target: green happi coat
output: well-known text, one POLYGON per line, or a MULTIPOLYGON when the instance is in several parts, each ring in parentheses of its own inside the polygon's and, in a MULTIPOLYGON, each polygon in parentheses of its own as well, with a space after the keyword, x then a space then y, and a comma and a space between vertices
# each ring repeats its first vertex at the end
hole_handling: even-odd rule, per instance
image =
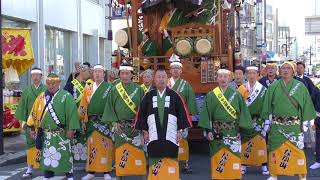
POLYGON ((271 114, 276 117, 286 118, 294 116, 299 118, 297 119, 300 120, 296 123, 289 122, 279 123, 272 120, 271 129, 269 133, 269 138, 270 150, 273 151, 275 150, 286 141, 289 141, 300 149, 303 149, 304 142, 303 141, 303 136, 301 131, 302 123, 305 121, 313 119, 316 117, 315 110, 308 91, 304 84, 297 80, 293 79, 286 86, 283 80, 276 81, 271 85, 267 91, 262 111, 262 119, 269 119, 269 115, 271 114), (284 89, 298 105, 298 110, 292 103, 284 92, 284 89))
POLYGON ((36 100, 33 106, 32 113, 29 117, 28 122, 27 121, 28 126, 34 126, 37 128, 41 127, 43 131, 42 140, 41 158, 40 165, 40 169, 44 171, 63 172, 72 172, 73 162, 71 151, 71 147, 70 140, 66 137, 67 130, 76 130, 80 129, 79 116, 76 104, 73 98, 67 91, 63 90, 59 90, 53 97, 52 102, 52 106, 55 113, 59 121, 60 121, 61 127, 59 127, 52 117, 53 117, 49 110, 45 111, 42 119, 40 120, 42 112, 45 102, 45 93, 40 94, 36 100))
POLYGON ((190 114, 194 115, 198 113, 196 102, 196 100, 194 92, 191 86, 187 81, 180 78, 179 79, 175 81, 174 86, 173 84, 172 89, 179 93, 180 96, 182 96, 188 109, 189 113, 190 114))
POLYGON ((248 129, 252 128, 252 122, 249 111, 241 95, 236 91, 228 87, 224 93, 223 93, 226 98, 235 109, 237 113, 237 119, 233 119, 231 115, 227 112, 219 101, 215 94, 211 90, 206 96, 204 106, 200 114, 200 120, 198 124, 199 126, 208 130, 209 131, 213 130, 214 123, 225 123, 223 128, 220 130, 223 134, 222 140, 216 140, 210 141, 209 145, 210 151, 210 156, 214 156, 218 151, 224 147, 229 150, 237 156, 240 157, 241 142, 237 140, 237 133, 239 132, 239 128, 248 129))
MULTIPOLYGON (((83 155, 81 159, 77 154, 78 154, 80 149, 80 152, 85 151, 86 144, 86 140, 87 138, 85 134, 80 131, 77 131, 77 132, 74 139, 71 140, 72 150, 75 164, 76 163, 81 162, 85 162, 84 156, 83 155)), ((64 90, 68 91, 73 97, 77 105, 77 107, 79 107, 81 98, 82 98, 84 87, 86 86, 86 82, 85 81, 81 82, 79 82, 76 78, 71 81, 67 82, 64 88, 64 90), (81 85, 78 88, 77 84, 81 85)))
MULTIPOLYGON (((44 92, 47 88, 45 85, 42 84, 41 83, 37 89, 33 84, 25 89, 22 94, 19 104, 15 113, 15 118, 21 121, 22 121, 26 122, 30 113, 35 100, 40 93, 44 92)), ((28 148, 31 148, 35 146, 35 141, 31 136, 30 130, 28 127, 25 131, 26 139, 28 148)))
MULTIPOLYGON (((127 139, 127 138, 132 138, 138 135, 138 131, 133 131, 133 129, 135 114, 126 104, 118 92, 116 88, 117 87, 113 87, 107 97, 107 99, 102 119, 102 122, 106 123, 110 126, 114 126, 114 123, 119 123, 124 125, 124 120, 126 123, 125 127, 122 130, 124 134, 128 137, 126 138, 118 136, 120 135, 115 134, 115 146, 118 147, 124 143, 131 143, 131 141, 127 139)), ((144 92, 142 88, 138 84, 134 83, 130 83, 126 85, 123 85, 127 93, 135 104, 137 109, 141 100, 144 95, 144 92)))
POLYGON ((152 41, 149 37, 144 43, 143 41, 142 52, 144 56, 157 56, 159 55, 157 47, 154 41, 152 41))
MULTIPOLYGON (((260 92, 256 98, 251 104, 247 101, 245 101, 251 115, 253 126, 254 127, 250 129, 246 129, 242 131, 241 132, 242 137, 241 135, 242 144, 245 143, 258 134, 261 134, 261 130, 263 129, 262 125, 263 125, 264 120, 260 117, 264 100, 266 94, 267 88, 266 89, 263 85, 262 88, 260 92)), ((255 83, 259 83, 258 81, 255 83)))
MULTIPOLYGON (((88 115, 89 117, 93 115, 103 115, 105 107, 107 100, 112 88, 112 85, 106 82, 102 82, 98 88, 96 90, 92 96, 90 100, 90 102, 88 106, 88 115)), ((93 120, 89 120, 87 126, 87 133, 88 137, 91 136, 92 132, 95 130, 101 134, 102 135, 108 137, 110 137, 110 129, 106 128, 102 130, 98 128, 106 125, 105 124, 101 122, 101 119, 100 119, 93 120)))

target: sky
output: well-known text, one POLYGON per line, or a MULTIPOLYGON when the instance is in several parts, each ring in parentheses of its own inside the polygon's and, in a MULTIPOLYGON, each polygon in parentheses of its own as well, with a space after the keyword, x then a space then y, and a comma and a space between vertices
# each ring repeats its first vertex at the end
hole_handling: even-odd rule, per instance
POLYGON ((275 8, 278 8, 278 13, 279 17, 278 18, 279 26, 290 26, 290 30, 291 36, 296 37, 297 37, 298 45, 300 51, 305 48, 307 48, 310 44, 309 39, 305 37, 304 24, 304 20, 305 16, 309 16, 312 15, 312 1, 314 0, 302 0, 304 1, 298 0, 267 0, 267 4, 271 5, 273 6, 273 10, 275 13, 275 8))

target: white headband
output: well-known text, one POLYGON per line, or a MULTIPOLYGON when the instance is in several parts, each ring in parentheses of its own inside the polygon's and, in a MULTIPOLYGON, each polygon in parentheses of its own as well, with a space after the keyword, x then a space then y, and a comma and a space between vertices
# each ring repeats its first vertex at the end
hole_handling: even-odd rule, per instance
POLYGON ((253 66, 249 66, 245 69, 248 71, 249 70, 253 70, 258 71, 259 70, 258 67, 253 66))
POLYGON ((231 71, 230 71, 226 69, 219 69, 217 72, 217 74, 231 74, 231 71))
POLYGON ((95 70, 96 69, 100 69, 105 70, 105 68, 101 65, 95 65, 93 69, 95 70))
POLYGON ((144 71, 139 75, 142 77, 145 75, 148 75, 153 76, 154 71, 150 69, 148 69, 144 71))
POLYGON ((42 74, 42 71, 38 69, 33 69, 32 71, 31 69, 31 74, 42 74))
POLYGON ((174 66, 178 66, 183 67, 182 63, 180 62, 175 62, 177 61, 170 63, 170 67, 174 66))
POLYGON ((119 70, 121 71, 124 70, 133 71, 133 67, 129 66, 120 66, 119 70))

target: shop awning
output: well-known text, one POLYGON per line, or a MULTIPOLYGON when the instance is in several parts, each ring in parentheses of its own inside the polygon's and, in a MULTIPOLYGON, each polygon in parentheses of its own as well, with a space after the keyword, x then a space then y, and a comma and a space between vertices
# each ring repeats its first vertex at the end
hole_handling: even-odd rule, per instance
POLYGON ((16 69, 19 75, 20 75, 33 65, 34 61, 34 56, 33 52, 30 31, 31 33, 31 29, 24 29, 6 28, 2 28, 2 35, 1 39, 2 49, 2 64, 4 69, 8 68, 11 66, 15 69, 16 69))

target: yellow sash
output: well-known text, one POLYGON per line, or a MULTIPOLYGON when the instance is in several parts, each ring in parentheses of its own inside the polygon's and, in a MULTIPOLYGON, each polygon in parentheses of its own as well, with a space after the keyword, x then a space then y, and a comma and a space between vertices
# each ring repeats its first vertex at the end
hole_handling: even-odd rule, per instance
POLYGON ((77 98, 76 103, 77 103, 81 100, 83 93, 84 88, 81 84, 77 79, 73 79, 71 82, 76 88, 80 93, 79 97, 77 98))
POLYGON ((319 82, 316 86, 320 89, 320 84, 319 82))
POLYGON ((221 104, 228 113, 228 114, 233 117, 231 118, 237 119, 237 113, 233 106, 230 103, 226 98, 221 91, 219 87, 216 87, 213 91, 213 92, 216 96, 221 104))
POLYGON ((88 79, 86 82, 86 86, 88 86, 94 83, 95 82, 91 79, 88 79))
POLYGON ((145 84, 141 84, 142 90, 143 88, 145 95, 148 91, 148 89, 145 84))
POLYGON ((130 97, 127 93, 123 86, 121 82, 117 84, 116 87, 117 90, 119 94, 128 107, 132 110, 133 113, 136 113, 136 109, 135 111, 136 106, 132 99, 130 97))

